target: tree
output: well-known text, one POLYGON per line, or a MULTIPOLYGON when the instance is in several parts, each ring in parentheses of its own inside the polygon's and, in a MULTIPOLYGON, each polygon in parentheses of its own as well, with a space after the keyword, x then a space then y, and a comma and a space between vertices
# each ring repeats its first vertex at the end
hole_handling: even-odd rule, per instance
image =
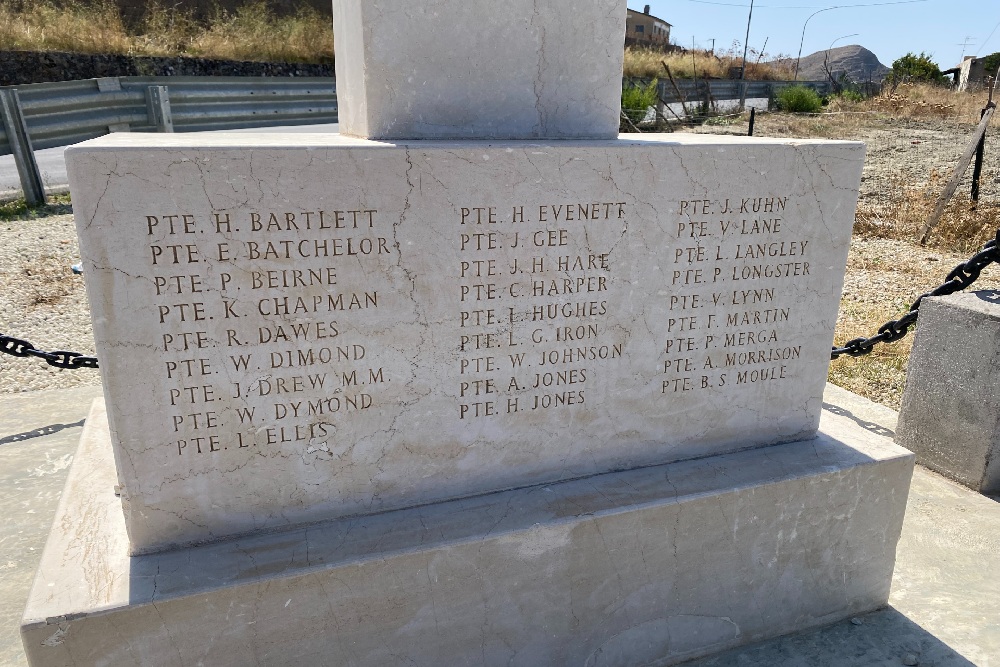
POLYGON ((918 56, 910 52, 894 61, 892 65, 892 71, 888 76, 896 83, 906 80, 915 81, 924 81, 936 83, 945 83, 948 79, 942 74, 938 65, 931 60, 930 56, 922 52, 918 56))
POLYGON ((996 52, 984 58, 984 65, 986 76, 992 77, 996 75, 998 68, 1000 68, 1000 52, 996 52))

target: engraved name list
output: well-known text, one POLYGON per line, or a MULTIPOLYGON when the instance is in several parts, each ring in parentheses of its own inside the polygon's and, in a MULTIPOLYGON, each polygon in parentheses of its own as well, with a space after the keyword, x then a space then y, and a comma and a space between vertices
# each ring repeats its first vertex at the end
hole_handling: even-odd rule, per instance
POLYGON ((670 296, 661 388, 662 394, 708 390, 719 387, 787 380, 796 372, 795 361, 801 358, 802 345, 787 342, 783 325, 798 315, 788 296, 789 286, 810 275, 809 240, 788 239, 789 226, 782 217, 790 198, 769 196, 731 199, 683 199, 677 206, 676 240, 669 283, 674 291, 670 296))
MULTIPOLYGON (((339 425, 381 405, 412 398, 385 390, 396 378, 393 366, 384 362, 382 342, 352 325, 391 304, 400 291, 381 279, 386 262, 400 261, 389 218, 373 208, 330 210, 212 212, 206 215, 177 212, 144 215, 152 296, 157 321, 173 447, 177 456, 196 456, 259 447, 301 446, 310 452, 328 452, 339 425)), ((636 331, 626 306, 634 285, 616 270, 616 246, 627 236, 631 204, 625 200, 455 207, 453 265, 442 268, 444 283, 453 288, 454 414, 459 421, 516 418, 520 414, 572 409, 607 398, 606 371, 621 365, 636 331)), ((648 278, 662 282, 656 294, 666 315, 655 333, 660 358, 641 361, 647 378, 637 377, 631 391, 667 396, 734 385, 780 382, 795 376, 803 346, 786 338, 782 325, 797 316, 785 289, 810 273, 810 241, 795 239, 784 216, 789 197, 680 199, 675 211, 666 268, 648 278)))
POLYGON ((149 266, 168 396, 162 397, 170 407, 176 455, 186 456, 292 443, 315 443, 321 447, 333 430, 335 421, 372 407, 379 386, 389 381, 363 339, 342 334, 353 313, 380 307, 380 291, 371 285, 344 284, 337 267, 343 261, 363 263, 391 252, 388 239, 377 232, 377 209, 323 211, 219 213, 202 216, 186 213, 146 215, 149 266))

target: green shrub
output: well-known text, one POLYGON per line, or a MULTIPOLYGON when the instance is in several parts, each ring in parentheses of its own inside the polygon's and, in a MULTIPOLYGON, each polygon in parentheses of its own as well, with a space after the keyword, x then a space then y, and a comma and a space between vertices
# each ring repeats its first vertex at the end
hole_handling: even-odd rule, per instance
POLYGON ((984 66, 986 75, 991 77, 996 75, 999 68, 1000 70, 1000 52, 995 52, 984 58, 984 66))
POLYGON ((648 112, 649 107, 655 106, 658 100, 658 79, 654 79, 646 85, 629 82, 623 86, 622 95, 622 108, 632 123, 638 123, 644 120, 648 112))
POLYGON ((852 103, 859 103, 865 101, 865 96, 860 92, 853 90, 847 89, 840 92, 839 97, 844 101, 852 103))
POLYGON ((777 102, 780 110, 790 112, 797 112, 814 113, 820 111, 823 105, 820 96, 812 89, 805 86, 798 85, 782 88, 777 94, 777 102))
POLYGON ((891 81, 898 83, 905 81, 924 81, 938 83, 947 83, 948 79, 942 74, 938 65, 931 60, 930 56, 922 52, 918 56, 910 52, 894 61, 892 65, 892 69, 887 78, 891 81))

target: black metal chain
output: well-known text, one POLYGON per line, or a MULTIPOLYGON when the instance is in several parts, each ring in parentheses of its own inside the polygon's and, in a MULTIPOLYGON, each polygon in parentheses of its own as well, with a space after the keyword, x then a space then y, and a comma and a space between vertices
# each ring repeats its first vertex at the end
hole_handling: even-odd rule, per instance
POLYGON ((967 261, 958 265, 949 273, 945 282, 937 288, 918 297, 911 306, 908 313, 898 320, 890 321, 880 327, 877 335, 869 338, 857 338, 849 341, 842 347, 833 347, 831 358, 836 359, 845 354, 855 357, 863 356, 872 352, 876 344, 893 342, 905 337, 917 320, 919 307, 924 297, 948 295, 963 290, 978 279, 982 270, 991 264, 1000 262, 1000 229, 995 238, 985 244, 982 250, 967 261))
MULTIPOLYGON (((982 250, 967 261, 956 266, 948 275, 945 282, 937 288, 918 297, 911 306, 907 314, 896 320, 890 321, 881 326, 875 336, 850 340, 841 347, 832 347, 831 359, 836 359, 845 354, 854 357, 864 356, 872 352, 876 344, 893 342, 905 337, 917 320, 919 307, 924 297, 949 295, 964 289, 976 281, 984 268, 994 263, 1000 263, 1000 229, 995 238, 985 244, 982 250)), ((85 356, 79 353, 61 350, 46 352, 35 347, 28 341, 0 334, 0 353, 21 357, 31 356, 43 359, 50 365, 61 369, 98 368, 98 359, 93 356, 85 356)))
POLYGON ((98 358, 93 356, 85 356, 79 353, 61 350, 46 352, 35 347, 28 341, 0 334, 0 352, 17 357, 26 357, 30 356, 43 359, 51 366, 63 369, 98 368, 98 358))

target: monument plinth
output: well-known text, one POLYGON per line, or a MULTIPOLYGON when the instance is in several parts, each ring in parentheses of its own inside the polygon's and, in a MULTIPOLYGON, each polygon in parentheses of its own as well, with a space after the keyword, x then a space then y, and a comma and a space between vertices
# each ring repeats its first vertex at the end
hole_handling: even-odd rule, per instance
POLYGON ((828 621, 885 603, 912 460, 907 452, 848 425, 820 428, 822 398, 863 158, 860 143, 666 135, 613 135, 618 118, 624 3, 605 2, 559 11, 516 2, 495 9, 449 1, 416 7, 398 0, 335 2, 342 129, 392 142, 336 135, 110 136, 72 147, 67 157, 107 404, 94 413, 25 617, 24 637, 34 665, 62 664, 71 657, 120 662, 125 654, 105 638, 106 622, 130 628, 124 642, 140 664, 298 664, 320 654, 330 664, 383 665, 407 657, 453 664, 542 664, 570 654, 591 665, 667 663, 828 621), (163 650, 173 637, 211 636, 211 649, 163 650), (238 609, 236 624, 223 628, 208 619, 219 608, 238 609), (306 619, 325 632, 307 641, 289 629, 306 619), (858 494, 875 478, 881 487, 862 512, 858 494), (476 7, 491 30, 464 33, 476 7), (618 545, 631 533, 650 562, 618 545), (566 27, 580 24, 598 47, 566 27), (496 53, 512 57, 501 77, 496 53), (405 583, 417 571, 427 586, 405 583))
POLYGON ((677 135, 637 136, 602 142, 377 142, 303 135, 240 147, 243 137, 161 135, 143 140, 117 135, 68 150, 74 186, 81 193, 76 204, 98 345, 108 351, 102 365, 128 528, 135 553, 312 521, 351 516, 807 438, 816 433, 854 206, 852 191, 828 186, 857 180, 862 158, 858 144, 677 135))

